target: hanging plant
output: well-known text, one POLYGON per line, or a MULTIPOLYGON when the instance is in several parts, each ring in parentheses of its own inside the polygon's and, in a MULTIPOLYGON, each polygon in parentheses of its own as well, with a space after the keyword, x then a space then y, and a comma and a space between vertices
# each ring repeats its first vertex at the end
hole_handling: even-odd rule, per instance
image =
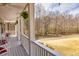
POLYGON ((0 24, 3 24, 3 22, 1 18, 0 19, 0 24))
POLYGON ((21 17, 22 15, 23 19, 27 19, 28 17, 28 12, 27 11, 23 11, 22 13, 21 11, 21 17))
POLYGON ((0 22, 1 25, 3 23, 1 22, 0 22))
POLYGON ((19 24, 18 23, 18 20, 16 20, 15 25, 19 24))

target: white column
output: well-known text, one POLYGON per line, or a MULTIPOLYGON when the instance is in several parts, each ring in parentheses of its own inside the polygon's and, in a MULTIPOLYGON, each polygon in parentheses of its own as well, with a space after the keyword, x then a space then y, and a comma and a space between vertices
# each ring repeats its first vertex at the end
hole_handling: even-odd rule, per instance
POLYGON ((0 39, 2 39, 1 30, 1 23, 0 26, 0 39))
POLYGON ((0 25, 0 35, 1 33, 1 23, 0 25))
POLYGON ((17 23, 15 26, 15 36, 17 36, 17 32, 18 34, 17 30, 18 32, 17 28, 18 29, 17 27, 17 23))
POLYGON ((21 20, 21 34, 23 34, 24 24, 24 22, 22 18, 21 20))
POLYGON ((5 25, 5 33, 8 31, 7 24, 6 22, 5 25))
POLYGON ((29 47, 30 45, 29 49, 31 49, 29 51, 31 56, 32 55, 34 54, 34 50, 35 50, 32 45, 31 40, 35 40, 35 26, 34 13, 34 3, 29 3, 29 8, 28 6, 29 10, 29 14, 30 26, 30 39, 29 44, 30 42, 29 47))
POLYGON ((21 19, 19 17, 18 22, 18 28, 17 26, 18 32, 18 40, 20 40, 21 30, 20 26, 21 27, 20 23, 21 19))
POLYGON ((35 40, 35 26, 34 13, 34 3, 30 3, 29 6, 29 13, 30 25, 30 38, 31 40, 35 40))

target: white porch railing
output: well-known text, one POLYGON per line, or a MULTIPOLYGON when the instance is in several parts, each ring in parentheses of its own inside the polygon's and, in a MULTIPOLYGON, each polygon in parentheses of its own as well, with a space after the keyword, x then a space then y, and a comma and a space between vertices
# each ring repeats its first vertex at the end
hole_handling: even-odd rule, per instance
POLYGON ((29 55, 30 55, 30 51, 29 53, 30 49, 29 49, 30 45, 29 38, 25 36, 27 35, 22 34, 21 36, 21 40, 20 40, 27 53, 29 55))
POLYGON ((36 41, 32 41, 32 39, 29 43, 29 40, 26 36, 22 35, 21 40, 22 45, 23 45, 29 55, 31 52, 31 56, 61 56, 61 54, 60 54, 56 51, 52 49, 51 49, 44 45, 36 41))
POLYGON ((56 51, 52 49, 51 49, 44 45, 36 41, 31 41, 31 50, 33 50, 31 55, 38 56, 60 56, 62 54, 60 54, 56 51), (35 51, 34 52, 34 50, 35 50, 35 51))

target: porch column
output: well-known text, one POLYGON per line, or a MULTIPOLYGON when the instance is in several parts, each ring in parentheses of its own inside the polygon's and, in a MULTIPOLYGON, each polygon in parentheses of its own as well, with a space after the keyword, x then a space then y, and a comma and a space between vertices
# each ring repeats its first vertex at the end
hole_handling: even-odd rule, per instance
POLYGON ((28 10, 29 8, 29 14, 30 26, 30 51, 29 51, 31 56, 32 54, 33 56, 34 51, 33 53, 34 50, 32 45, 31 40, 35 40, 35 26, 34 13, 34 3, 29 3, 28 10))
POLYGON ((18 33, 18 40, 20 40, 21 36, 20 38, 21 32, 21 26, 20 22, 21 24, 21 19, 19 17, 18 21, 18 25, 17 29, 18 33))
POLYGON ((2 39, 1 30, 1 23, 0 26, 0 41, 2 39))
POLYGON ((5 33, 9 32, 8 27, 8 22, 5 22, 5 33))
POLYGON ((24 24, 24 22, 22 18, 21 20, 21 34, 23 34, 24 24))
POLYGON ((8 30, 7 23, 5 23, 5 34, 8 30))
POLYGON ((18 32, 17 28, 18 30, 17 26, 18 26, 16 23, 15 28, 15 36, 17 36, 17 32, 18 34, 17 30, 18 32))
POLYGON ((34 13, 34 3, 30 3, 29 6, 29 13, 30 25, 30 40, 35 40, 35 26, 34 13))

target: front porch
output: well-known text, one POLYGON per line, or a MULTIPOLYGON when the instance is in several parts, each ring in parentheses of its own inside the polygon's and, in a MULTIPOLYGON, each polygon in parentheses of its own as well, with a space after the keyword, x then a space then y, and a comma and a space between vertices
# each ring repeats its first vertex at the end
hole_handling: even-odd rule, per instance
MULTIPOLYGON (((8 20, 4 20, 3 23, 4 26, 0 25, 1 27, 0 27, 1 29, 0 29, 0 34, 2 34, 0 36, 1 41, 2 39, 6 39, 7 40, 7 43, 3 45, 0 45, 0 47, 3 47, 7 49, 7 52, 3 53, 0 54, 0 56, 28 56, 29 54, 28 53, 29 51, 26 50, 25 46, 24 45, 28 43, 23 43, 23 41, 21 40, 21 36, 23 32, 23 29, 24 27, 23 27, 24 25, 23 25, 23 18, 21 16, 16 17, 16 20, 9 20, 9 19, 8 20), (10 33, 10 36, 6 39, 6 37, 5 37, 5 33, 10 33), (18 21, 18 23, 17 24, 15 24, 16 21, 18 21), (4 29, 3 33, 2 33, 2 30, 4 29), (2 28, 1 27, 2 27, 2 28), (27 51, 27 52, 26 51, 27 51)), ((34 17, 33 16, 34 13, 33 10, 30 9, 34 9, 34 4, 31 4, 30 3, 28 4, 28 3, 24 4, 24 6, 21 6, 21 10, 20 10, 21 11, 21 10, 27 10, 29 14, 30 13, 29 15, 32 17, 29 17, 29 19, 33 19, 34 17)), ((19 4, 17 4, 18 6, 19 4)), ((29 46, 30 43, 28 45, 29 46)), ((27 47, 30 48, 30 47, 27 47)), ((29 49, 29 50, 31 50, 29 49)), ((16 4, 15 4, 16 5, 16 4)), ((15 8, 16 9, 16 8, 15 8)), ((5 14, 4 14, 5 15, 5 14)), ((9 16, 9 15, 8 16, 9 16)), ((2 19, 3 20, 3 19, 2 19)), ((32 25, 32 24, 31 24, 32 25)))
POLYGON ((7 52, 5 53, 0 54, 0 56, 28 56, 27 52, 26 51, 23 46, 22 46, 20 41, 15 37, 10 37, 8 40, 8 42, 5 46, 7 50, 7 52))
MULTIPOLYGON (((29 20, 27 24, 25 21, 27 19, 22 19, 24 18, 19 15, 20 16, 16 17, 16 20, 14 19, 12 19, 16 21, 9 20, 10 21, 5 20, 7 21, 3 24, 5 24, 4 28, 5 26, 3 33, 7 33, 5 32, 10 33, 10 34, 9 38, 8 36, 6 40, 8 41, 4 46, 5 49, 6 47, 7 51, 7 52, 0 54, 2 56, 58 56, 61 54, 56 51, 38 42, 36 42, 38 41, 34 39, 36 39, 35 36, 36 32, 35 34, 35 18, 34 20, 35 14, 35 10, 34 3, 28 3, 24 5, 24 9, 23 7, 20 11, 22 10, 25 11, 23 10, 28 11, 28 16, 29 14, 28 20, 29 20), (13 22, 14 26, 12 25, 11 27, 11 22, 12 24, 13 22), (17 24, 14 23, 17 21, 17 24), (29 29, 26 28, 27 26, 28 28, 29 29)), ((12 15, 11 14, 13 13, 10 14, 10 15, 7 15, 10 16, 16 16, 16 12, 14 15, 12 15)), ((0 30, 0 34, 2 35, 1 31, 3 30, 0 30)), ((2 39, 7 37, 5 36, 3 37, 2 38, 2 39)), ((17 5, 19 4, 14 4, 17 5)))

